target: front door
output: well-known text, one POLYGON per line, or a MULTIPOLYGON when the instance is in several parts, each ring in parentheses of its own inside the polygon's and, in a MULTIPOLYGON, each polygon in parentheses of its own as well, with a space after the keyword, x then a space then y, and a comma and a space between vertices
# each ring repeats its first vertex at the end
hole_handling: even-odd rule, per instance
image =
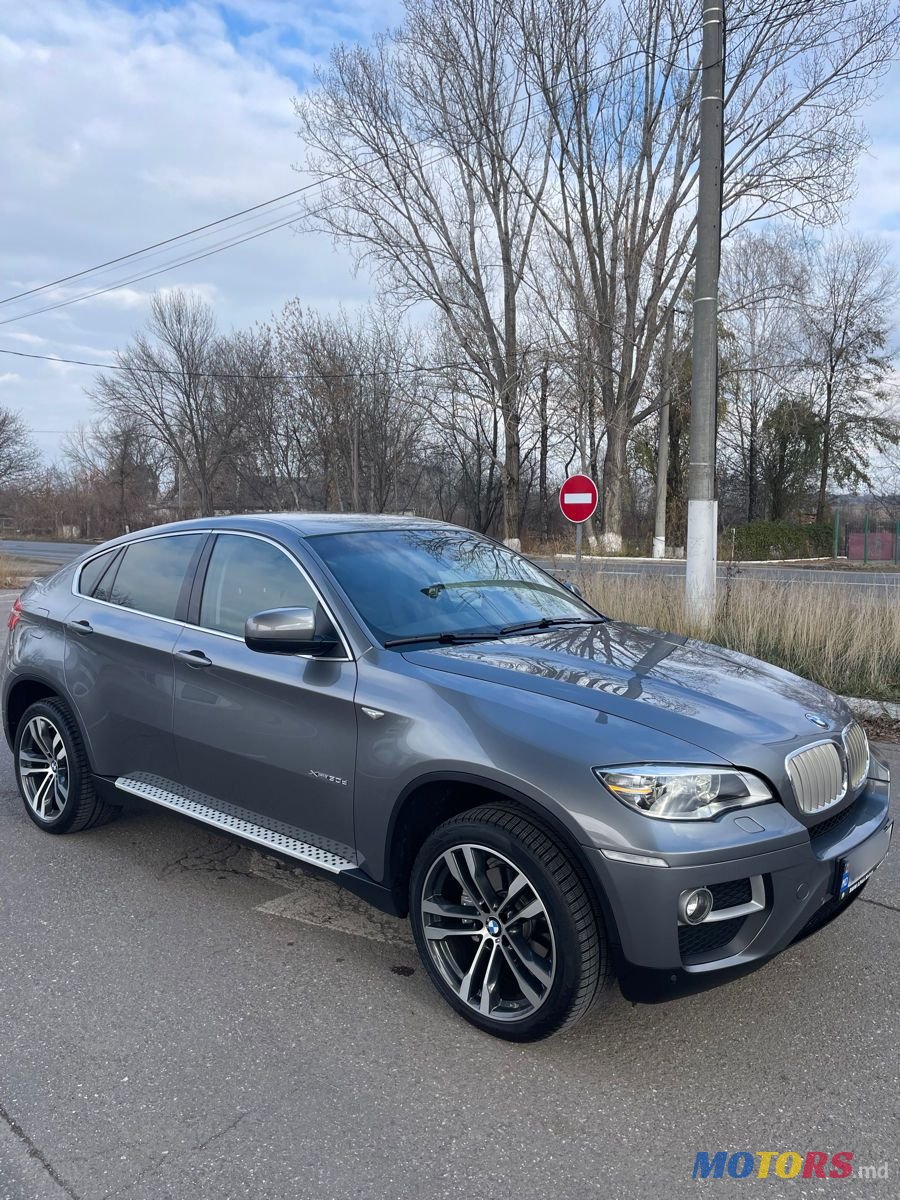
POLYGON ((186 624, 175 647, 175 737, 178 760, 178 781, 217 801, 259 814, 261 824, 289 826, 301 840, 330 841, 349 858, 353 845, 353 796, 357 734, 355 709, 356 665, 342 647, 330 659, 252 652, 242 639, 246 617, 267 609, 298 606, 315 608, 321 601, 306 575, 284 547, 257 535, 227 532, 216 536, 205 574, 196 625, 186 624))

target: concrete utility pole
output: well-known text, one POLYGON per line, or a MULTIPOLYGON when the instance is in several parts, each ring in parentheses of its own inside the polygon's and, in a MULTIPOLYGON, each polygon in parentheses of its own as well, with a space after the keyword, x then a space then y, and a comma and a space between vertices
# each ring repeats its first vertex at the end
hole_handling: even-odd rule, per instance
POLYGON ((701 110, 700 115, 697 237, 693 333, 686 581, 686 606, 688 615, 702 623, 710 623, 715 613, 716 573, 717 511, 715 488, 716 418, 718 383, 717 319, 722 205, 724 74, 724 0, 706 0, 703 12, 701 110))
POLYGON ((665 558, 668 460, 669 444, 669 426, 671 387, 673 327, 673 313, 669 314, 666 326, 663 354, 663 376, 659 423, 656 489, 656 503, 655 526, 652 547, 652 558, 665 558))

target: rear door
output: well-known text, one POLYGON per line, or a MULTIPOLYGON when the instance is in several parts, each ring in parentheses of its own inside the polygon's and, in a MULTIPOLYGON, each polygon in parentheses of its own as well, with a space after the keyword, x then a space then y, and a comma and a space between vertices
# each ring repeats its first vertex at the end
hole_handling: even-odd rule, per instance
POLYGON ((88 741, 92 764, 96 773, 115 777, 141 772, 174 778, 176 763, 172 725, 174 678, 172 654, 182 627, 180 618, 185 614, 194 569, 207 536, 205 532, 185 532, 141 539, 87 561, 76 576, 75 589, 81 599, 66 621, 65 673, 68 692, 79 714, 88 741))
POLYGON ((345 643, 328 659, 250 651, 242 636, 247 616, 277 607, 323 607, 322 598, 295 557, 279 544, 259 535, 223 531, 215 536, 193 603, 192 624, 186 624, 175 647, 175 730, 180 782, 223 804, 235 806, 260 816, 263 823, 288 825, 304 841, 303 834, 337 843, 345 857, 351 857, 353 842, 353 789, 357 735, 355 705, 356 666, 345 643))

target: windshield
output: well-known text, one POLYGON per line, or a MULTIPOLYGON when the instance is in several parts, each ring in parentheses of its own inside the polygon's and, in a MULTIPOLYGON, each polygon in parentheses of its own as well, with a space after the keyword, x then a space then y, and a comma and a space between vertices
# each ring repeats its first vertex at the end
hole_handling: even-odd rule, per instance
POLYGON ((597 613, 574 594, 520 555, 468 531, 440 527, 322 535, 307 539, 339 582, 367 624, 382 642, 456 634, 496 634, 506 626, 531 622, 598 619, 597 613))

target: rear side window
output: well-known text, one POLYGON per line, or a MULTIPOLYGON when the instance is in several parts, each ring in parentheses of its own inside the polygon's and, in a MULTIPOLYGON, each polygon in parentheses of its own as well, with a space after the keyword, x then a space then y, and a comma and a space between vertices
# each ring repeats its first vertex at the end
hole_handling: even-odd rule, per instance
POLYGON ((274 545, 256 538, 237 535, 223 534, 218 536, 210 558, 202 596, 199 623, 204 628, 243 637, 246 618, 264 610, 286 607, 317 607, 317 598, 311 586, 293 561, 274 545))
POLYGON ((111 579, 112 573, 110 569, 116 556, 119 552, 119 547, 98 556, 87 563, 82 569, 79 580, 79 592, 83 595, 100 599, 108 599, 108 594, 104 594, 103 582, 108 572, 107 587, 108 592, 108 580, 111 579))
POLYGON ((160 617, 175 618, 180 594, 195 553, 199 550, 205 534, 191 534, 155 538, 134 543, 128 546, 116 573, 109 599, 111 603, 160 617))

